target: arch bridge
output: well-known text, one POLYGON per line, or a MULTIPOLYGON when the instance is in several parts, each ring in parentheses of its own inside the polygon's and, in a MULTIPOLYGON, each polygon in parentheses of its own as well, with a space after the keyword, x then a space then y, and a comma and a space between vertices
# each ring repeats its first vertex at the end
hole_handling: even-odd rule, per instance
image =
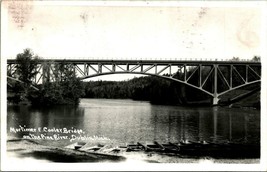
MULTIPOLYGON (((242 87, 261 82, 261 63, 252 61, 207 61, 197 60, 193 61, 185 60, 125 60, 83 59, 39 59, 36 70, 38 73, 32 81, 33 84, 41 84, 45 82, 51 82, 56 81, 56 73, 55 64, 62 64, 69 69, 74 71, 77 77, 83 80, 98 76, 112 74, 138 74, 155 76, 175 81, 197 89, 211 96, 212 96, 214 105, 218 104, 219 97, 229 92, 242 87)), ((15 59, 7 59, 7 72, 8 77, 16 78, 16 69, 17 63, 15 59)))

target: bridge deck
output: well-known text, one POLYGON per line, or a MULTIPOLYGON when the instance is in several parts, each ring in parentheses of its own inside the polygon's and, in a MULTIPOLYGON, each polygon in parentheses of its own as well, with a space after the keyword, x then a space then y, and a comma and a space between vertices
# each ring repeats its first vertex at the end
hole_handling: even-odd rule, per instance
MULTIPOLYGON (((140 63, 141 64, 155 64, 153 63, 160 65, 160 64, 165 65, 170 64, 175 65, 192 64, 192 65, 196 64, 213 65, 213 64, 228 65, 233 64, 238 65, 236 64, 245 65, 257 65, 261 64, 261 62, 251 61, 215 61, 195 60, 141 60, 137 60, 125 59, 121 60, 117 59, 91 59, 87 58, 89 59, 39 59, 40 63, 43 62, 51 61, 55 63, 61 63, 63 62, 77 64, 82 64, 86 63, 95 64, 101 63, 110 64, 114 63, 119 64, 136 64, 140 63)), ((7 64, 12 64, 16 63, 16 60, 14 59, 7 59, 7 64)))

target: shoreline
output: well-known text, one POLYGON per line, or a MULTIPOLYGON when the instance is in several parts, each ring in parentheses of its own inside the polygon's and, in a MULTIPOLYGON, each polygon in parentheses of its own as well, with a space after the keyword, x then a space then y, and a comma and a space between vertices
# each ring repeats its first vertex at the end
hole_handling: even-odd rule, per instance
MULTIPOLYGON (((251 105, 246 105, 236 104, 234 103, 230 105, 226 105, 222 103, 220 104, 214 105, 206 103, 189 102, 186 104, 169 104, 159 103, 159 104, 148 101, 151 105, 155 105, 170 106, 187 107, 212 107, 220 107, 238 109, 245 109, 262 110, 260 109, 262 108, 251 105)), ((14 103, 7 101, 7 105, 14 106, 28 106, 37 107, 41 107, 41 105, 32 105, 30 101, 22 101, 18 103, 14 103)), ((69 105, 78 106, 75 104, 55 104, 53 105, 49 105, 48 107, 60 106, 69 105)), ((100 98, 80 98, 83 99, 102 99, 100 98)), ((136 101, 142 101, 144 100, 139 100, 131 99, 129 100, 136 101)), ((126 99, 121 99, 123 100, 128 100, 126 99)), ((111 100, 113 99, 108 99, 111 100)), ((120 99, 122 98, 118 98, 120 99)))
POLYGON ((111 145, 106 147, 103 151, 86 151, 86 149, 75 150, 74 148, 66 147, 63 148, 59 147, 50 146, 42 145, 36 142, 31 140, 25 139, 12 138, 12 139, 7 140, 7 154, 9 160, 19 160, 25 159, 48 162, 68 162, 76 163, 81 162, 98 163, 102 162, 115 163, 140 162, 145 163, 199 163, 203 162, 215 163, 243 164, 260 164, 260 158, 223 158, 199 157, 193 157, 182 156, 175 154, 168 154, 153 152, 145 152, 141 151, 129 152, 124 151, 118 152, 112 151, 119 148, 117 146, 111 145))

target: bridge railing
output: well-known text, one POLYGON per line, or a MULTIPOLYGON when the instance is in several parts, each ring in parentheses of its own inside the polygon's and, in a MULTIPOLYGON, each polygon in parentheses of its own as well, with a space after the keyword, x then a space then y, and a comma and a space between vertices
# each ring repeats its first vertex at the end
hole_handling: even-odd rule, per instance
MULTIPOLYGON (((75 57, 41 57, 41 59, 58 60, 124 60, 143 61, 147 61, 145 60, 154 61, 204 61, 202 62, 209 61, 213 61, 232 62, 254 62, 250 59, 240 59, 236 60, 234 59, 216 58, 180 58, 176 57, 172 58, 158 57, 159 58, 145 57, 130 57, 126 58, 112 57, 75 57)), ((14 60, 17 58, 7 58, 7 60, 14 60)))

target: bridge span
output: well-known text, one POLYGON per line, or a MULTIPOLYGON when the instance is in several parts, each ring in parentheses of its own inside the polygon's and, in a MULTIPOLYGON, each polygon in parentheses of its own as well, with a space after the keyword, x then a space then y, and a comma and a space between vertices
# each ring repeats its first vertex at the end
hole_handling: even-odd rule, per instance
MULTIPOLYGON (((40 84, 46 82, 52 82, 56 81, 55 75, 57 75, 56 65, 60 64, 74 71, 77 77, 83 80, 97 76, 113 74, 138 74, 155 76, 181 83, 199 90, 209 95, 213 98, 213 103, 214 105, 218 104, 219 97, 229 92, 245 86, 261 82, 261 63, 252 61, 221 61, 183 60, 135 60, 101 59, 39 59, 36 70, 38 73, 31 83, 36 84, 40 84)), ((8 77, 12 77, 16 78, 16 69, 17 63, 15 59, 7 59, 7 67, 8 77)))

